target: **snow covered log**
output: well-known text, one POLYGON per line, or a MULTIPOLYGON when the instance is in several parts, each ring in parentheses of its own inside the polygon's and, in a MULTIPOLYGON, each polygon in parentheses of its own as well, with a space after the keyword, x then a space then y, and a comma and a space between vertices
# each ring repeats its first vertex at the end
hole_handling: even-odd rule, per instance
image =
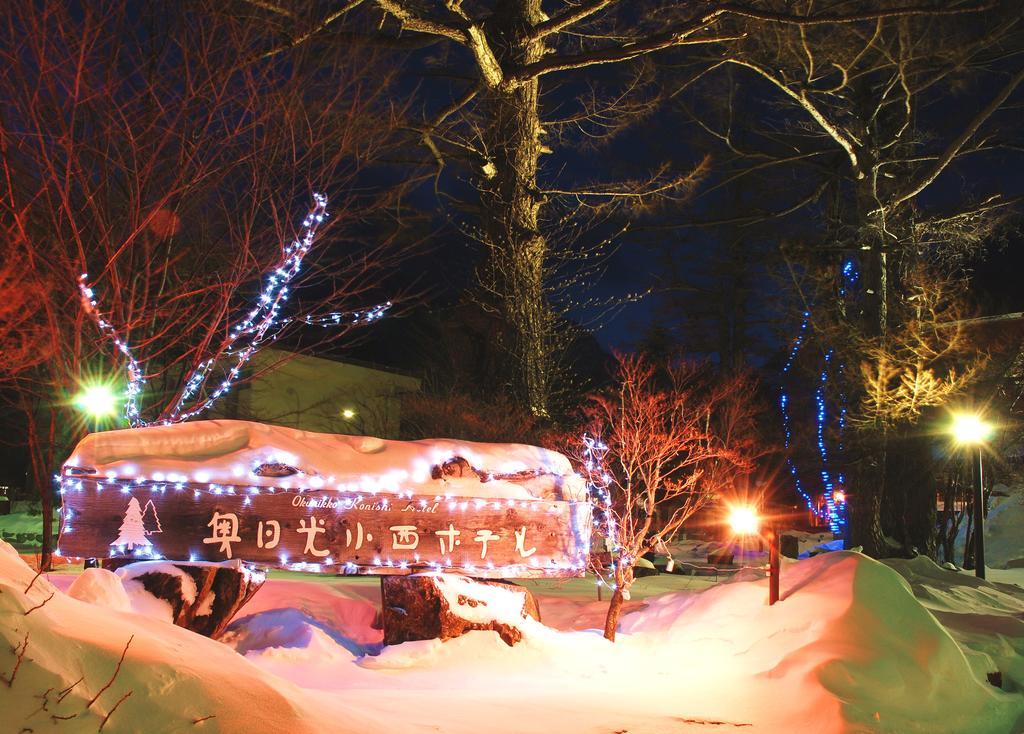
POLYGON ((237 561, 222 563, 176 563, 161 561, 148 561, 124 565, 116 571, 130 593, 145 593, 169 606, 171 621, 177 625, 211 638, 218 638, 239 610, 252 598, 265 582, 265 573, 247 568, 237 561))
POLYGON ((539 604, 529 590, 509 582, 483 580, 448 574, 417 574, 412 576, 382 578, 382 619, 385 645, 394 645, 409 641, 433 639, 448 640, 474 630, 491 630, 496 632, 509 647, 522 639, 524 626, 540 620, 539 604))

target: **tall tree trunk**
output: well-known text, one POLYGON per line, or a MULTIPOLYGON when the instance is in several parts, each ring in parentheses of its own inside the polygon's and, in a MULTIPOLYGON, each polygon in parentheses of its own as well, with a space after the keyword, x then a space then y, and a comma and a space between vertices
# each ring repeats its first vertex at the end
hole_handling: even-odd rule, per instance
MULTIPOLYGON (((886 483, 889 435, 885 424, 861 430, 857 472, 857 482, 849 496, 849 507, 852 521, 850 531, 852 543, 863 546, 865 554, 881 558, 887 551, 882 529, 881 516, 886 483)), ((884 231, 874 215, 870 214, 878 205, 870 178, 866 177, 858 186, 858 225, 863 239, 862 266, 865 289, 862 327, 864 335, 869 338, 884 338, 888 331, 888 261, 884 231)), ((867 150, 860 154, 867 171, 874 159, 867 150)))
POLYGON ((849 515, 848 524, 850 545, 860 545, 865 553, 874 557, 884 556, 886 548, 881 527, 881 517, 882 495, 879 478, 884 474, 884 466, 878 466, 879 457, 876 451, 868 455, 862 456, 851 473, 855 479, 855 491, 849 492, 849 515))
POLYGON ((735 373, 741 370, 744 362, 745 340, 745 301, 743 293, 746 286, 746 269, 748 255, 745 250, 743 241, 736 235, 727 240, 724 270, 720 281, 721 295, 719 318, 719 347, 720 363, 723 370, 730 373, 735 373))
MULTIPOLYGON (((484 134, 487 159, 482 168, 481 225, 490 245, 489 284, 495 291, 515 339, 511 352, 519 362, 519 390, 534 415, 549 416, 555 346, 553 336, 555 321, 545 290, 548 245, 538 226, 544 201, 537 183, 538 164, 542 151, 538 79, 533 79, 520 84, 489 89, 487 95, 489 127, 484 134)), ((543 20, 539 0, 501 0, 487 25, 494 52, 503 68, 536 62, 544 55, 544 41, 529 38, 532 27, 543 20)))

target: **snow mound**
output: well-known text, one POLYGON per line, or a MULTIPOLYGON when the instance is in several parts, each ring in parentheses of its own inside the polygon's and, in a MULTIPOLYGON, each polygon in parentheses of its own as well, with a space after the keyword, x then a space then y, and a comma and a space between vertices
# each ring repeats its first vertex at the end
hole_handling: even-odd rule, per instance
POLYGON ((157 620, 80 601, 57 590, 45 577, 37 577, 8 544, 0 542, 0 675, 10 678, 18 649, 25 652, 10 685, 0 685, 0 718, 6 731, 56 729, 67 732, 96 732, 106 716, 111 716, 103 731, 117 732, 250 731, 257 720, 262 731, 285 731, 296 734, 316 734, 328 730, 341 734, 380 728, 354 705, 326 698, 311 699, 309 693, 254 666, 227 646, 157 620))
POLYGON ((518 628, 526 635, 532 630, 543 629, 541 623, 524 613, 525 596, 509 587, 496 584, 482 584, 465 577, 448 574, 429 574, 436 577, 436 583, 450 609, 460 617, 474 623, 487 624, 492 621, 518 628))
POLYGON ((68 596, 84 602, 106 607, 118 611, 130 611, 132 606, 128 595, 119 577, 111 571, 99 568, 89 568, 84 570, 82 574, 76 578, 67 591, 68 596))
POLYGON ((785 565, 781 575, 782 602, 767 607, 767 581, 721 585, 695 596, 666 595, 649 602, 648 608, 625 619, 622 630, 634 635, 663 636, 663 642, 677 649, 696 651, 714 668, 742 663, 758 688, 769 683, 783 686, 793 696, 788 705, 804 708, 801 721, 813 721, 815 716, 840 721, 839 730, 901 732, 1010 732, 1024 713, 1024 701, 993 688, 934 616, 916 600, 909 583, 889 567, 860 554, 840 551, 785 565))
POLYGON ((569 459, 551 450, 519 444, 492 444, 446 439, 399 441, 369 437, 316 433, 239 420, 208 420, 172 425, 99 432, 84 437, 64 466, 91 474, 124 478, 243 485, 323 488, 344 491, 396 492, 413 489, 432 494, 494 498, 578 500, 586 499, 585 482, 573 472, 569 459), (480 476, 433 478, 431 469, 455 457, 463 457, 480 476), (256 475, 253 470, 262 465, 281 465, 297 470, 297 474, 285 477, 256 475))
POLYGON ((244 617, 231 625, 220 641, 232 646, 239 654, 258 653, 271 649, 298 649, 326 651, 331 659, 339 657, 338 648, 344 648, 349 654, 340 656, 346 659, 373 651, 379 651, 380 645, 363 646, 345 637, 331 626, 298 609, 276 609, 244 617), (327 644, 328 639, 336 644, 327 644))
POLYGON ((939 567, 927 557, 919 556, 911 560, 893 559, 884 561, 909 583, 915 596, 951 634, 965 652, 978 678, 998 670, 1002 674, 1004 690, 1024 691, 1024 589, 1014 584, 995 583, 939 567))

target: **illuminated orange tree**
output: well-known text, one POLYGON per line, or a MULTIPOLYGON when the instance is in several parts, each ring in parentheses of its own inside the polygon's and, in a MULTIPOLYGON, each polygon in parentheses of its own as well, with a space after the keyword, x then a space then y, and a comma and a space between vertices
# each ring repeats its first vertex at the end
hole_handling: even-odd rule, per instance
POLYGON ((718 495, 732 489, 738 479, 751 473, 759 448, 754 429, 754 384, 747 376, 716 376, 707 365, 675 359, 662 367, 639 355, 618 355, 614 388, 591 396, 584 410, 586 421, 584 439, 574 441, 570 449, 592 489, 599 532, 606 534, 612 545, 612 564, 605 574, 613 592, 605 624, 604 636, 613 641, 624 601, 628 599, 637 562, 643 555, 672 541, 688 518, 718 495))
MULTIPOLYGON (((114 326, 138 362, 128 359, 129 372, 141 371, 148 387, 139 414, 162 419, 178 410, 184 383, 199 374, 189 389, 200 405, 232 375, 232 328, 245 318, 282 261, 282 248, 296 239, 313 190, 330 194, 330 218, 319 233, 322 243, 305 259, 302 283, 292 282, 282 314, 300 323, 305 315, 360 310, 381 300, 382 280, 405 251, 391 246, 388 236, 352 237, 388 199, 356 184, 357 177, 378 158, 398 120, 386 96, 389 79, 369 50, 353 44, 350 54, 332 54, 330 75, 310 61, 315 45, 264 60, 265 34, 252 24, 224 13, 217 2, 130 7, 124 3, 102 0, 73 8, 63 3, 21 3, 8 9, 0 23, 0 96, 5 102, 0 128, 1 339, 14 345, 0 362, 3 397, 24 417, 34 482, 44 502, 44 543, 50 538, 50 475, 85 427, 67 399, 87 377, 122 382, 120 367, 129 355, 94 323, 97 314, 114 326), (99 304, 97 313, 83 307, 79 285, 84 272, 99 304)), ((265 330, 252 333, 258 342, 273 337, 265 330)))

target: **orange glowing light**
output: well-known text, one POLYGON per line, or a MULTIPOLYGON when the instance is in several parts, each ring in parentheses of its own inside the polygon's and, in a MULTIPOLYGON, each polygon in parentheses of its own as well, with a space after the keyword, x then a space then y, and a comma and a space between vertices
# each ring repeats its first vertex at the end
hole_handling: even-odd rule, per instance
POLYGON ((761 518, 754 507, 749 506, 739 505, 729 507, 728 522, 733 532, 737 535, 753 535, 759 533, 761 518))

